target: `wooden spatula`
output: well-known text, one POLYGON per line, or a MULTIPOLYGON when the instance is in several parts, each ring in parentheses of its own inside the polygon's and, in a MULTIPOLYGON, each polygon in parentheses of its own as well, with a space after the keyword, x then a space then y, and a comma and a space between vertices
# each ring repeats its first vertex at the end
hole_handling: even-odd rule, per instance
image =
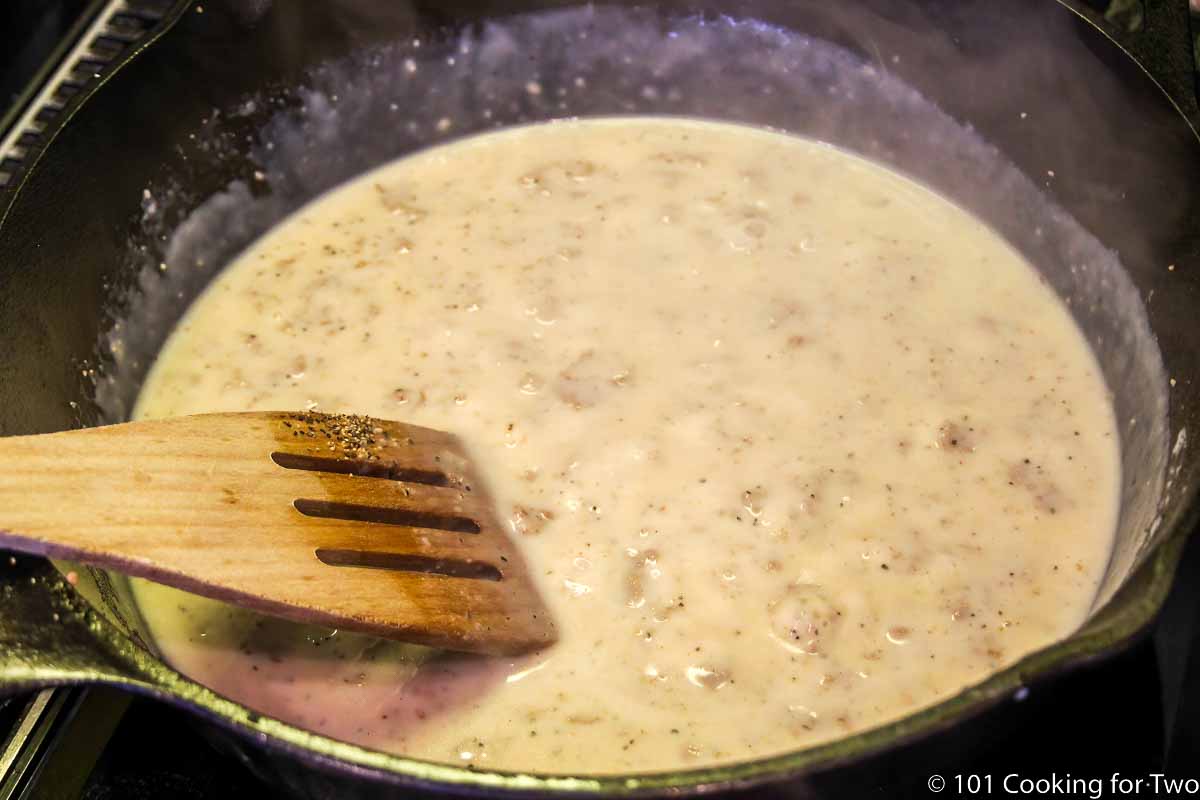
POLYGON ((450 649, 509 655, 552 643, 556 631, 524 563, 498 519, 456 436, 439 431, 360 416, 272 412, 210 414, 131 423, 44 435, 0 438, 0 547, 113 569, 281 617, 450 649))

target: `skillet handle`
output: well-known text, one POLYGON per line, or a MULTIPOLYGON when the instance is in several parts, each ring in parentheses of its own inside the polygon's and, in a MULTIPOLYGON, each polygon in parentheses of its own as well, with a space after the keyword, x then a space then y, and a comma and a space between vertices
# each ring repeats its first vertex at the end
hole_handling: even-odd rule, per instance
POLYGON ((75 593, 59 573, 43 560, 0 553, 0 695, 52 686, 89 683, 149 688, 144 676, 145 659, 152 659, 75 593))
MULTIPOLYGON (((0 701, 8 694, 27 693, 36 689, 76 685, 104 685, 146 695, 218 722, 245 735, 286 734, 296 739, 312 737, 227 699, 177 673, 131 636, 81 596, 48 561, 40 558, 12 555, 0 550, 0 701)), ((91 577, 80 567, 79 584, 90 597, 97 590, 102 601, 107 590, 101 572, 91 577), (93 587, 84 585, 98 577, 101 581, 93 587)))

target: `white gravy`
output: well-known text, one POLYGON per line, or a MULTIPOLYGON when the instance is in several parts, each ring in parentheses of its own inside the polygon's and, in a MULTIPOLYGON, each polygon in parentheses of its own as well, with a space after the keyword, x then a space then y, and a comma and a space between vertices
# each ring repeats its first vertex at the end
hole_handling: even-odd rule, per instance
POLYGON ((515 660, 461 657, 273 620, 145 582, 136 583, 137 600, 163 654, 180 671, 262 712, 373 748, 481 768, 587 773, 672 769, 755 758, 851 734, 936 702, 1072 631, 1087 614, 1111 548, 1118 499, 1118 447, 1109 397, 1091 352, 1062 305, 1030 266, 985 226, 926 188, 831 146, 745 127, 660 117, 553 123, 471 138, 392 163, 313 202, 249 249, 201 297, 170 339, 140 397, 140 418, 222 410, 299 409, 362 413, 456 431, 468 444, 541 583, 563 635, 552 649, 515 660))

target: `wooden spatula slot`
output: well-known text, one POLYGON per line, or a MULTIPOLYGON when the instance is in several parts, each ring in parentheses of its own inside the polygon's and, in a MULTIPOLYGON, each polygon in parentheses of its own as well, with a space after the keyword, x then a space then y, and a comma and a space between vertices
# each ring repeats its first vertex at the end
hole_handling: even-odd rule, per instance
POLYGON ((402 508, 361 505, 303 498, 295 500, 293 504, 297 511, 307 516, 320 518, 335 519, 428 529, 460 533, 476 534, 480 532, 480 526, 470 518, 402 508))
MULTIPOLYGON (((450 480, 444 473, 403 467, 391 463, 322 457, 282 452, 272 452, 271 457, 276 464, 287 469, 355 475, 361 477, 377 478, 433 486, 450 486, 450 480)), ((469 492, 471 487, 462 487, 469 492)))
POLYGON ((316 556, 321 562, 330 566, 368 568, 424 573, 449 577, 477 580, 500 581, 503 575, 495 566, 485 563, 429 558, 410 554, 330 549, 316 549, 316 556))
POLYGON ((0 547, 109 568, 298 621, 348 629, 449 649, 496 654, 516 654, 553 643, 557 635, 525 562, 513 543, 464 447, 453 434, 369 417, 299 412, 259 412, 180 417, 35 436, 0 437, 0 456, 10 468, 0 472, 0 547))

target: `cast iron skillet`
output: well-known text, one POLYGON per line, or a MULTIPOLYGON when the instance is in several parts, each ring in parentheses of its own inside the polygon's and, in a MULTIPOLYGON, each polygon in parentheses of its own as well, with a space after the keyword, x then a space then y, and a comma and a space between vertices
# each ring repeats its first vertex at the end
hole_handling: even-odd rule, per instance
POLYGON ((80 681, 121 686, 183 705, 209 721, 223 743, 265 777, 308 796, 391 796, 417 789, 496 793, 564 792, 626 794, 732 789, 768 783, 802 795, 832 785, 872 785, 898 750, 933 736, 944 764, 958 748, 976 747, 1011 723, 1010 698, 1035 700, 1047 677, 1117 651, 1146 628, 1163 602, 1194 512, 1199 460, 1186 439, 1197 423, 1200 342, 1194 310, 1200 274, 1200 146, 1195 133, 1185 1, 1149 1, 1138 31, 1117 31, 1082 6, 1049 0, 871 0, 850 4, 809 1, 604 3, 580 11, 573 2, 398 3, 207 0, 177 5, 151 43, 71 108, 35 166, 0 199, 0 430, 7 434, 56 430, 119 418, 152 354, 188 301, 218 267, 284 214, 339 181, 432 141, 496 126, 570 114, 677 113, 743 121, 825 138, 911 173, 986 219, 1029 258, 1064 298, 1098 352, 1120 421, 1125 481, 1119 541, 1094 613, 1081 631, 930 709, 862 734, 811 749, 732 766, 671 773, 593 778, 509 775, 415 762, 326 739, 254 713, 178 675, 156 658, 120 578, 89 570, 76 593, 43 561, 0 562, 0 685, 9 690, 80 681), (440 60, 406 83, 396 67, 415 52, 414 37, 440 60), (149 306, 143 296, 166 259, 177 296, 149 306), (560 9, 557 29, 520 15, 535 9, 560 9), (119 321, 127 352, 119 360, 107 346, 119 321), (540 93, 504 94, 536 77, 540 93), (588 91, 571 91, 579 71, 588 71, 588 91), (494 23, 518 34, 497 46, 494 23), (431 123, 446 109, 455 112, 448 129, 431 123), (1155 79, 1125 51, 1133 46, 1155 79), (842 49, 796 39, 798 32, 842 49), (706 44, 690 54, 678 41, 706 44))

